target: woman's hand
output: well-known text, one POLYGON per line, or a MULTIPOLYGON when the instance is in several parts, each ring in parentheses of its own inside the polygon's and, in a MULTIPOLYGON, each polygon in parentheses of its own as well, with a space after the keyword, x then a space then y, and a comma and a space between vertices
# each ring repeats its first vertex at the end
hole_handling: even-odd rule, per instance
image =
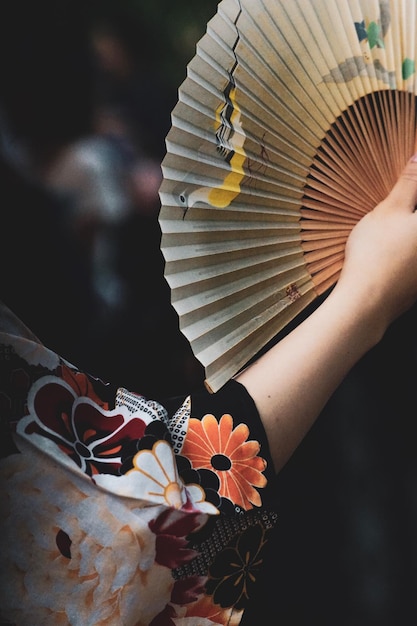
POLYGON ((417 200, 417 159, 412 158, 389 196, 355 226, 347 242, 345 262, 339 281, 325 301, 302 323, 252 365, 236 377, 245 386, 255 401, 267 434, 276 471, 286 462, 320 413, 332 394, 355 363, 380 340, 391 322, 414 303, 417 298, 417 213, 413 213, 417 200))
POLYGON ((417 298, 417 214, 415 210, 417 202, 417 156, 410 160, 397 183, 387 198, 361 220, 354 228, 347 243, 343 270, 335 290, 338 294, 344 290, 352 301, 350 306, 358 306, 365 312, 370 312, 374 317, 375 330, 382 335, 391 322, 411 306, 417 298))

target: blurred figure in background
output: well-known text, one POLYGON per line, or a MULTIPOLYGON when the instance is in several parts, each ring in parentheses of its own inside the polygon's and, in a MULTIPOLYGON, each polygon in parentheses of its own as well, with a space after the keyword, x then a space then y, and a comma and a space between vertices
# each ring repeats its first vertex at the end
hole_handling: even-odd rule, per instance
POLYGON ((86 19, 80 2, 72 2, 71 8, 64 2, 49 2, 33 3, 18 1, 3 6, 1 26, 0 47, 2 86, 0 104, 2 230, 9 235, 2 241, 0 271, 2 290, 16 311, 28 310, 28 303, 36 302, 38 307, 29 308, 30 320, 37 335, 56 340, 69 359, 81 356, 96 312, 91 295, 88 268, 75 240, 68 231, 66 218, 69 208, 65 199, 48 190, 43 181, 43 173, 62 147, 87 133, 91 119, 91 68, 86 19), (59 336, 57 320, 60 316, 69 330, 68 334, 59 336), (73 37, 75 33, 77 43, 75 47, 73 37))
MULTIPOLYGON (((147 62, 138 55, 143 46, 133 53, 120 34, 124 24, 109 26, 94 21, 92 6, 81 1, 44 0, 35 4, 25 1, 8 5, 3 14, 2 58, 4 67, 1 105, 4 115, 4 126, 15 157, 13 167, 26 172, 56 207, 56 218, 71 248, 65 259, 69 266, 75 261, 82 266, 82 280, 88 287, 89 301, 80 292, 72 294, 71 303, 59 307, 55 294, 49 294, 56 306, 42 300, 46 312, 38 333, 48 342, 56 315, 67 315, 76 300, 83 321, 77 342, 61 348, 61 352, 107 379, 142 380, 145 393, 152 393, 154 386, 178 389, 200 379, 200 368, 194 365, 189 346, 178 330, 177 318, 171 307, 169 290, 163 277, 163 263, 159 248, 160 234, 157 218, 159 209, 160 159, 166 130, 160 120, 169 121, 169 112, 162 116, 158 107, 148 100, 148 79, 140 75, 147 62), (145 349, 155 357, 145 366, 134 354, 145 349), (158 355, 158 345, 166 345, 170 359, 161 360, 158 355), (73 354, 77 345, 81 353, 73 354)), ((28 223, 25 216, 30 206, 23 203, 19 219, 20 233, 15 229, 17 240, 28 223)), ((47 273, 38 272, 30 284, 48 283, 47 273)), ((24 292, 24 281, 10 282, 10 291, 24 292)), ((40 228, 45 230, 40 209, 35 217, 40 228)), ((152 85, 153 95, 161 104, 164 100, 152 85)), ((6 292, 4 296, 13 306, 14 300, 6 292)))

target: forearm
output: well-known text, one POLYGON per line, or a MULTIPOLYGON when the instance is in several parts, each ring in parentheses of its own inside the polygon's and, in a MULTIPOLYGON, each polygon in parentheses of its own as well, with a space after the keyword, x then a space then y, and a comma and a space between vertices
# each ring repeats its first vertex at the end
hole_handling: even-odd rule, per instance
POLYGON ((377 318, 371 304, 354 302, 346 289, 336 287, 334 291, 314 313, 267 353, 238 376, 238 380, 247 388, 256 403, 268 437, 276 471, 282 468, 306 434, 335 390, 356 362, 379 341, 385 329, 384 322, 376 323, 377 318))
POLYGON ((265 427, 277 472, 285 464, 342 380, 359 359, 380 340, 390 324, 417 300, 417 154, 409 162, 388 197, 358 222, 348 238, 343 269, 336 287, 320 307, 283 340, 237 377, 253 397, 265 427))

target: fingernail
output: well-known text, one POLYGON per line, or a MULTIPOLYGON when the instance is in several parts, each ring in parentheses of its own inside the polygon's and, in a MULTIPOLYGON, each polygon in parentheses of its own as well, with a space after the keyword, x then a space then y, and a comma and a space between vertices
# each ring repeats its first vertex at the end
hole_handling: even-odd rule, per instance
POLYGON ((411 162, 416 163, 417 161, 417 153, 416 154, 415 153, 411 159, 411 162))

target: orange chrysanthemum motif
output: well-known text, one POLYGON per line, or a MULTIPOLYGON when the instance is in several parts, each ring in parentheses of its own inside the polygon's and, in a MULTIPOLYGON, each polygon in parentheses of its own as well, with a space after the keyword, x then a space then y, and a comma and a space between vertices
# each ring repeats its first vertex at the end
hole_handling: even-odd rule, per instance
POLYGON ((224 414, 219 421, 211 414, 206 414, 201 421, 191 417, 185 442, 181 453, 188 458, 194 469, 208 469, 216 473, 220 482, 219 494, 246 510, 261 505, 260 495, 256 488, 261 488, 265 486, 267 481, 262 472, 266 469, 266 461, 258 455, 261 445, 255 440, 247 440, 249 435, 249 429, 243 422, 233 429, 233 417, 229 414, 224 414))
MULTIPOLYGON (((187 607, 186 618, 204 618, 212 621, 206 623, 216 626, 226 625, 229 626, 239 626, 243 616, 243 610, 236 609, 235 607, 223 608, 219 605, 215 604, 212 596, 206 595, 202 595, 196 602, 188 606, 187 607)), ((191 623, 200 623, 192 621, 191 623)))

